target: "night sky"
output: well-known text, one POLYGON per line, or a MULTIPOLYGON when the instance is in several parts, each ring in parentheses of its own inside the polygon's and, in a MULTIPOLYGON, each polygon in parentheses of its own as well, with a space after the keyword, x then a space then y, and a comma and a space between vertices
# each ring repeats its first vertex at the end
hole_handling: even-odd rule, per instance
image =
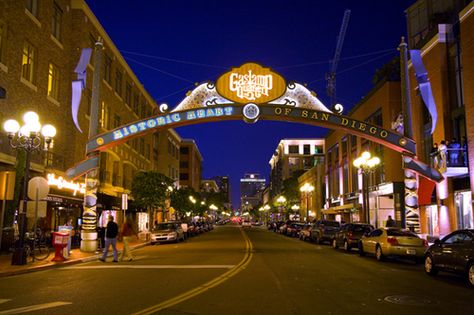
MULTIPOLYGON (((214 80, 231 68, 250 61, 257 62, 278 72, 288 81, 307 83, 309 89, 315 91, 319 99, 325 104, 329 103, 326 93, 325 73, 329 71, 345 9, 351 9, 351 14, 337 72, 337 100, 344 106, 346 114, 372 87, 371 80, 375 70, 398 54, 397 49, 401 36, 406 36, 406 20, 404 11, 416 0, 303 1, 299 0, 206 1, 160 0, 151 1, 95 0, 86 0, 94 13, 139 79, 158 104, 167 103, 172 109, 184 98, 186 92, 194 88, 194 83, 214 80)), ((239 121, 203 124, 176 128, 181 137, 195 139, 203 158, 203 179, 218 175, 228 175, 231 179, 232 198, 234 207, 239 207, 239 179, 247 172, 259 173, 268 180, 270 169, 268 162, 281 138, 313 138, 324 137, 329 130, 306 125, 261 120, 252 125, 239 121)))

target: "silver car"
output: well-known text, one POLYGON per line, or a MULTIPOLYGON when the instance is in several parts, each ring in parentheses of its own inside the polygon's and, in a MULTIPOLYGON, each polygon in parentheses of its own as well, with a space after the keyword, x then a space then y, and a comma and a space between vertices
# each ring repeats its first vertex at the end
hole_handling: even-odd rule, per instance
POLYGON ((184 241, 185 237, 184 232, 181 226, 181 223, 177 222, 168 222, 164 223, 160 223, 156 225, 151 232, 151 244, 159 243, 184 241))

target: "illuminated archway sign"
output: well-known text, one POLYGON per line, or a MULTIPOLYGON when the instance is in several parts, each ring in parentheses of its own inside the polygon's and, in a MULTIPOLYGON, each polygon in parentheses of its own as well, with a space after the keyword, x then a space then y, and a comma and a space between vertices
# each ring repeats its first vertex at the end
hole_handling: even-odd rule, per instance
MULTIPOLYGON (((283 77, 270 69, 254 63, 247 63, 220 76, 215 84, 211 82, 201 84, 188 94, 185 99, 169 112, 167 106, 160 106, 161 114, 127 124, 97 136, 89 140, 86 148, 87 154, 97 151, 102 151, 132 139, 158 130, 208 122, 232 120, 243 120, 249 123, 255 123, 260 119, 301 123, 333 129, 342 129, 348 133, 362 137, 390 148, 401 153, 404 158, 404 167, 439 183, 443 178, 441 174, 424 163, 416 159, 415 154, 416 145, 414 141, 396 132, 342 115, 332 112, 317 98, 315 93, 298 83, 286 83, 283 77)), ((65 172, 71 178, 75 178, 92 169, 99 167, 97 160, 88 159, 65 172)), ((92 224, 86 227, 92 230, 96 228, 92 224)))

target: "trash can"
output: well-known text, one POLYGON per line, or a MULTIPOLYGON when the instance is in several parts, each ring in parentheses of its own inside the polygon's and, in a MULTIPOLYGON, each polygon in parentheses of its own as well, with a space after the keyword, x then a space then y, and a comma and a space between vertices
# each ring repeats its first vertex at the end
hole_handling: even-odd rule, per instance
POLYGON ((53 238, 52 242, 55 249, 55 257, 51 260, 54 261, 65 261, 66 259, 63 254, 64 249, 68 246, 69 235, 68 233, 52 232, 53 238))

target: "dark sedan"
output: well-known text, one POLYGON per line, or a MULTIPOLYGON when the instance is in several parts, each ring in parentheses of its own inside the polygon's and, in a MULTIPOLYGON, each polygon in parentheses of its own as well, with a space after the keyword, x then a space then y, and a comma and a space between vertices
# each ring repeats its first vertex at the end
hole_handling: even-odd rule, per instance
POLYGON ((340 230, 336 232, 334 237, 332 241, 333 248, 338 249, 341 245, 345 251, 349 251, 352 248, 358 248, 358 243, 361 237, 366 234, 370 233, 374 228, 372 225, 363 223, 349 223, 342 226, 340 230))
POLYGON ((430 275, 436 275, 440 270, 466 275, 467 278, 471 286, 474 287, 474 229, 464 229, 455 231, 440 240, 436 240, 434 244, 426 251, 425 258, 425 272, 430 275))

